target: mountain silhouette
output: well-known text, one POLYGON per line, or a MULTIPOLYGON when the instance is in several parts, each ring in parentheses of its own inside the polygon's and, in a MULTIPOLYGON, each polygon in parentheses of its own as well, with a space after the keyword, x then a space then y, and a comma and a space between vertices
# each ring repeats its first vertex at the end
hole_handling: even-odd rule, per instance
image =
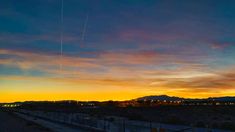
POLYGON ((168 101, 201 101, 199 100, 208 101, 228 101, 235 102, 235 96, 231 96, 219 97, 212 97, 200 99, 194 98, 185 98, 173 96, 163 95, 153 95, 149 96, 146 96, 135 99, 141 101, 151 100, 168 101))

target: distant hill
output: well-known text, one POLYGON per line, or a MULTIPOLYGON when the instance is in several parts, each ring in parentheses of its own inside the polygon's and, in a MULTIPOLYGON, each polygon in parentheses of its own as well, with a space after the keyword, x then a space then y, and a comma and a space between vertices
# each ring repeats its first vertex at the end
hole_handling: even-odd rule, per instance
POLYGON ((202 100, 207 101, 230 101, 235 102, 235 96, 218 97, 213 97, 201 99, 187 98, 183 98, 174 96, 162 95, 153 95, 149 96, 146 96, 135 99, 140 101, 149 100, 156 100, 165 101, 163 100, 170 101, 183 101, 181 100, 188 101, 198 101, 202 100))
POLYGON ((173 96, 161 95, 156 96, 152 95, 153 96, 146 96, 135 99, 137 100, 141 100, 139 101, 148 100, 156 100, 165 101, 163 100, 170 101, 175 101, 186 100, 183 98, 173 96))
POLYGON ((231 97, 232 96, 228 96, 224 97, 211 97, 206 100, 222 101, 228 101, 235 102, 235 96, 231 97))

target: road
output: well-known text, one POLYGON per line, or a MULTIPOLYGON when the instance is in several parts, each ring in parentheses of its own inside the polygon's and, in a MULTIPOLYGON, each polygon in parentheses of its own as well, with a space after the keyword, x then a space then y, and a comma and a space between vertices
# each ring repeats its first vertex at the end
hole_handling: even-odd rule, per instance
POLYGON ((34 123, 33 122, 27 121, 12 114, 11 113, 5 112, 1 110, 0 111, 0 132, 50 132, 50 130, 46 128, 40 126, 34 123))
POLYGON ((90 132, 92 131, 85 130, 81 128, 69 126, 64 124, 52 122, 47 120, 42 119, 33 117, 32 116, 28 116, 23 114, 18 113, 14 113, 16 114, 20 117, 29 121, 31 121, 41 125, 41 126, 45 126, 43 127, 48 128, 54 132, 90 132))

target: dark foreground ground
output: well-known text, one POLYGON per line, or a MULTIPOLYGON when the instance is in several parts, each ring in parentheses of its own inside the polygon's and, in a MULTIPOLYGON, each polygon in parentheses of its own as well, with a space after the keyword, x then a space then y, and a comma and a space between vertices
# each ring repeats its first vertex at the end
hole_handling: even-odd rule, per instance
POLYGON ((231 130, 235 131, 235 107, 233 106, 161 106, 157 107, 152 107, 154 108, 148 107, 136 108, 132 107, 128 108, 100 108, 92 110, 82 109, 79 111, 86 113, 94 114, 97 115, 101 115, 105 114, 110 115, 115 115, 127 117, 130 119, 137 120, 141 120, 158 122, 170 124, 187 125, 192 125, 196 127, 202 127, 217 128, 227 130, 231 130))
POLYGON ((225 130, 230 130, 235 131, 235 106, 178 106, 168 106, 146 107, 124 107, 126 108, 118 107, 109 107, 87 108, 80 108, 75 106, 61 105, 44 105, 40 106, 36 105, 37 106, 29 106, 24 108, 32 110, 55 111, 77 113, 87 113, 96 116, 101 116, 108 115, 126 117, 130 119, 136 120, 140 120, 157 122, 170 124, 187 125, 192 125, 196 127, 202 127, 217 128, 225 130))
POLYGON ((49 130, 38 125, 32 122, 30 122, 15 116, 10 113, 6 112, 2 110, 0 110, 0 132, 49 132, 49 130))

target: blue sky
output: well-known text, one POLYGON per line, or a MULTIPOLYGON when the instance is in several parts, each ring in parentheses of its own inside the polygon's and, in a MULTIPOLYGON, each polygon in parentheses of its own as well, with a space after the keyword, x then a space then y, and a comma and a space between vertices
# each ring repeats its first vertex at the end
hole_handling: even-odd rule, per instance
MULTIPOLYGON (((151 94, 166 94, 184 96, 202 97, 211 96, 234 95, 235 61, 235 9, 233 0, 182 0, 178 1, 172 0, 149 0, 145 1, 139 0, 121 0, 117 1, 111 0, 68 0, 64 1, 63 24, 61 24, 61 0, 24 0, 20 1, 16 0, 2 0, 0 3, 0 70, 1 78, 13 83, 16 79, 16 87, 19 80, 14 78, 21 78, 32 79, 36 82, 42 79, 53 84, 59 78, 67 84, 62 89, 70 86, 70 82, 79 81, 73 85, 78 93, 80 89, 89 88, 87 92, 100 83, 107 88, 98 87, 101 92, 96 95, 99 101, 102 91, 113 88, 113 92, 129 92, 127 98, 151 94), (60 37, 61 29, 63 29, 63 56, 61 60, 60 56, 60 37), (125 79, 132 83, 122 84, 125 79), (63 71, 59 70, 60 65, 63 65, 63 71), (136 89, 140 89, 140 93, 136 93, 136 89), (193 92, 197 93, 194 95, 188 94, 193 92), (71 77, 73 80, 66 80, 71 77), (198 83, 197 87, 194 83, 198 83), (60 78, 62 75, 64 79, 60 78)), ((4 82, 4 87, 0 85, 0 89, 8 91, 13 87, 4 82)), ((18 87, 18 91, 24 91, 24 87, 35 87, 36 84, 28 84, 30 85, 18 87)), ((44 87, 42 83, 35 88, 44 87)), ((114 97, 113 99, 123 99, 125 98, 114 97)), ((41 94, 48 90, 42 90, 41 94)), ((56 83, 53 88, 56 88, 56 83)))

